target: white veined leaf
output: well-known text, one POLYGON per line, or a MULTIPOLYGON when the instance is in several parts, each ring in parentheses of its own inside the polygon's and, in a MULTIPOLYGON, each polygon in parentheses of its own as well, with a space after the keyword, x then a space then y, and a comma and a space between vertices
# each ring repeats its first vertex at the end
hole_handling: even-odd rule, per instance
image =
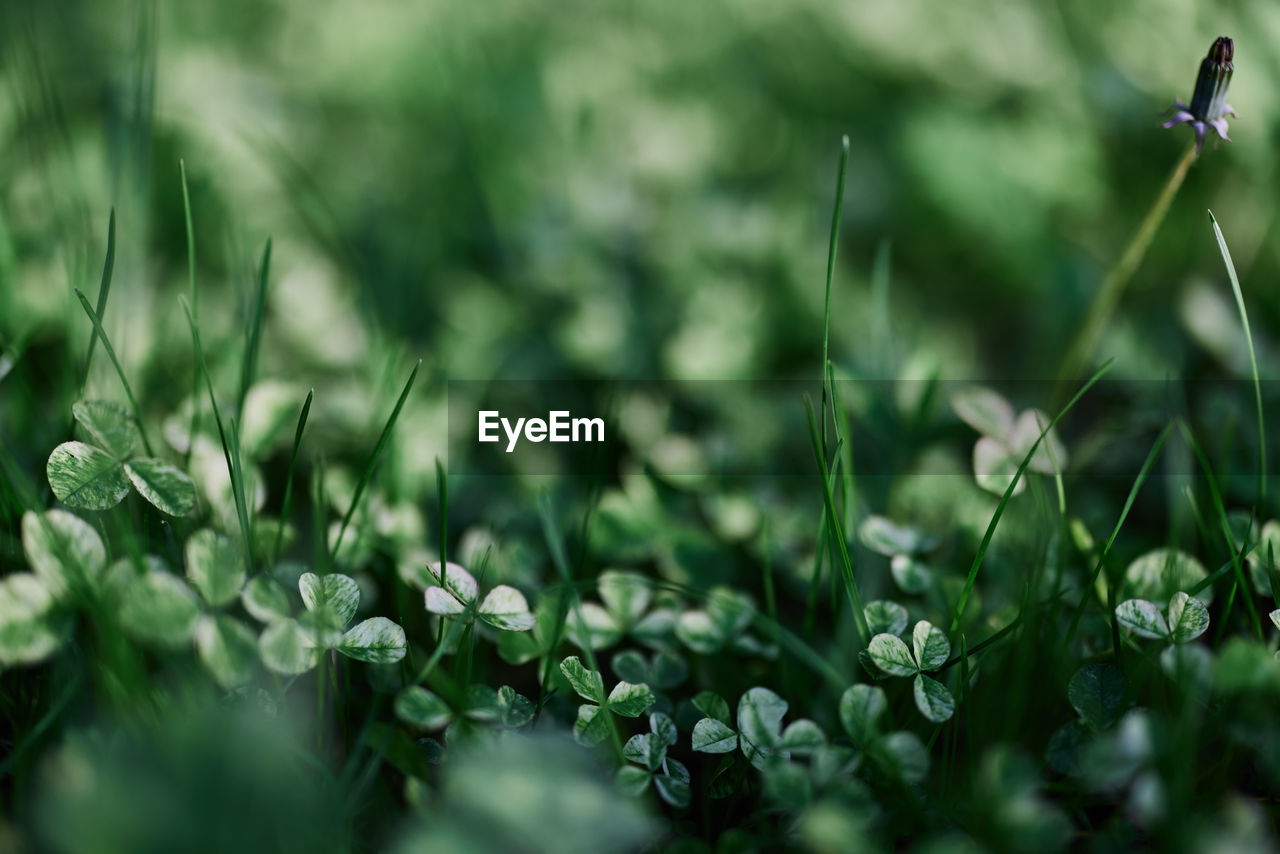
POLYGON ((1004 442, 1012 432, 1015 421, 1015 412, 1012 405, 1002 396, 993 390, 978 385, 957 390, 951 397, 950 403, 959 418, 981 434, 1004 442))
POLYGON ((1154 603, 1140 599, 1130 599, 1119 604, 1115 610, 1115 615, 1121 626, 1138 635, 1146 638, 1166 640, 1170 639, 1170 631, 1167 622, 1154 603))
POLYGON ((955 702, 949 690, 941 683, 927 676, 922 673, 916 677, 913 688, 915 703, 921 714, 934 723, 941 723, 951 718, 954 712, 955 702))
POLYGON ((649 580, 638 573, 613 570, 606 570, 600 574, 597 584, 600 597, 611 614, 624 630, 635 624, 643 615, 647 609, 652 598, 652 590, 649 580))
POLYGON ((669 644, 675 632, 679 617, 679 612, 671 608, 656 608, 646 614, 636 623, 631 627, 630 635, 636 641, 652 648, 664 648, 669 644))
POLYGON ((754 764, 763 760, 765 753, 776 746, 780 738, 782 721, 787 709, 787 702, 769 688, 755 687, 743 694, 738 704, 737 715, 738 729, 743 741, 743 751, 754 764))
POLYGON ((855 744, 863 744, 875 734, 875 723, 887 709, 887 697, 880 687, 863 684, 855 684, 845 691, 840 700, 838 711, 842 725, 855 744))
POLYGON ((127 589, 118 611, 120 622, 129 633, 143 640, 164 646, 176 648, 189 643, 200 612, 199 602, 195 594, 182 579, 168 572, 152 572, 139 576, 127 589))
POLYGON ((395 713, 399 719, 410 725, 430 730, 442 728, 451 722, 453 718, 452 710, 442 699, 432 692, 420 686, 410 686, 400 692, 395 701, 394 707, 395 713))
POLYGON ((237 596, 244 582, 246 573, 243 554, 231 539, 210 529, 201 529, 188 538, 185 548, 186 574, 205 601, 215 608, 225 605, 237 596))
POLYGON ((727 702, 719 695, 711 691, 703 691, 696 695, 692 701, 695 708, 704 715, 727 724, 729 720, 730 710, 727 702))
POLYGON ((74 417, 98 445, 122 463, 132 455, 139 436, 139 431, 130 414, 122 407, 112 402, 97 400, 85 400, 73 403, 72 412, 74 417))
POLYGON ((678 740, 678 731, 675 723, 669 715, 659 712, 650 715, 650 727, 653 741, 666 747, 674 746, 678 740))
POLYGON ((310 637, 295 620, 287 619, 271 623, 263 632, 259 638, 259 654, 265 666, 278 673, 285 675, 296 675, 307 671, 315 666, 322 651, 314 646, 310 637))
POLYGON ((453 616, 461 614, 466 610, 466 606, 459 601, 442 587, 434 586, 427 588, 424 595, 426 611, 443 616, 453 616))
POLYGON ((910 650, 902 639, 894 635, 883 633, 873 637, 868 647, 867 651, 875 666, 888 675, 897 676, 913 676, 920 670, 912 658, 910 650))
POLYGON ((588 670, 575 655, 564 659, 560 665, 560 669, 577 694, 583 698, 599 704, 605 702, 605 696, 602 676, 598 671, 588 670))
POLYGON ((738 745, 738 734, 726 724, 714 718, 707 717, 700 720, 695 725, 692 735, 692 748, 696 751, 708 753, 727 753, 736 749, 738 745))
POLYGON ((566 627, 569 639, 581 648, 594 650, 610 647, 621 638, 622 630, 609 612, 598 604, 591 602, 584 602, 576 609, 570 609, 566 618, 566 627))
POLYGON ((15 573, 0 580, 0 666, 36 663, 49 655, 59 647, 61 638, 50 621, 54 601, 45 584, 32 573, 15 573))
MULTIPOLYGON (((1013 480, 1022 461, 1022 457, 1018 456, 1004 444, 992 438, 984 436, 975 443, 973 454, 973 466, 975 474, 975 480, 979 487, 993 494, 1002 496, 1013 480)), ((1017 482, 1012 494, 1017 495, 1026 489, 1026 479, 1025 474, 1017 482)))
POLYGON ((1280 609, 1277 609, 1270 612, 1269 616, 1276 628, 1280 630, 1280 609))
POLYGON ((1173 595, 1168 610, 1168 624, 1173 642, 1178 644, 1187 643, 1203 634, 1209 626, 1209 614, 1203 602, 1180 591, 1173 595))
POLYGON ((931 587, 933 580, 932 572, 925 564, 908 555, 900 554, 892 558, 890 564, 891 575, 895 583, 905 594, 923 594, 931 587))
POLYGON ((229 690, 248 683, 252 677, 258 660, 258 639, 249 628, 234 618, 222 614, 201 616, 195 627, 195 642, 199 656, 215 680, 222 688, 229 690))
POLYGON ((187 515, 194 509, 196 496, 194 484, 186 474, 178 468, 155 459, 143 458, 132 460, 124 465, 124 470, 133 486, 148 502, 167 515, 178 517, 187 515))
POLYGON ((826 744, 826 737, 822 730, 814 721, 807 719, 799 719, 788 725, 782 734, 778 744, 780 749, 805 756, 826 744))
POLYGON ((922 620, 917 623, 913 631, 913 648, 916 662, 921 670, 928 671, 934 670, 941 666, 945 663, 950 654, 950 645, 944 633, 930 623, 922 620))
POLYGON ((724 639, 730 639, 741 633, 751 624, 756 611, 754 601, 745 593, 726 586, 715 586, 708 592, 706 612, 724 639))
POLYGON ((287 619, 291 614, 286 590, 280 583, 270 576, 263 574, 250 579, 241 593, 241 601, 248 613, 261 622, 267 623, 282 619, 287 619))
MULTIPOLYGON (((1202 564, 1192 556, 1179 550, 1159 548, 1141 555, 1126 568, 1122 592, 1124 598, 1144 599, 1161 608, 1165 607, 1176 591, 1189 591, 1209 576, 1202 564)), ((1212 601, 1212 587, 1206 587, 1198 596, 1207 604, 1212 601)))
POLYGON ((309 611, 318 611, 326 607, 331 608, 340 622, 339 627, 345 626, 355 616, 360 600, 360 590, 356 581, 347 575, 336 573, 320 576, 307 572, 299 578, 299 590, 304 604, 309 611))
POLYGON ((909 619, 907 610, 897 603, 887 600, 876 600, 867 604, 864 609, 864 616, 868 624, 868 628, 872 635, 883 633, 899 635, 904 631, 908 624, 909 619))
POLYGON ((615 782, 620 792, 631 797, 639 797, 647 791, 651 778, 649 771, 634 765, 626 765, 619 769, 615 777, 615 782))
POLYGON ((394 663, 403 659, 407 650, 407 642, 403 628, 385 617, 373 617, 358 624, 346 632, 337 650, 351 658, 369 663, 382 664, 394 663))
POLYGON ((688 771, 682 763, 673 759, 668 761, 668 767, 671 773, 657 775, 653 777, 654 786, 660 798, 671 806, 681 809, 687 808, 691 802, 691 794, 690 779, 688 771))
POLYGON ((578 715, 573 728, 575 739, 584 745, 591 746, 601 743, 609 734, 608 716, 599 705, 583 704, 578 707, 578 715))
POLYGON ((680 614, 675 630, 676 637, 690 649, 697 653, 705 655, 716 653, 724 644, 726 639, 706 611, 692 610, 680 614))
POLYGON ((70 585, 80 580, 96 580, 106 567, 106 550, 99 535, 89 524, 79 517, 61 510, 50 510, 40 516, 28 510, 22 517, 22 535, 24 552, 32 569, 46 584, 55 597, 61 596, 70 585))
POLYGON ((898 525, 885 517, 877 515, 869 515, 863 519, 858 528, 858 535, 864 546, 873 551, 886 556, 911 555, 926 550, 933 545, 931 539, 912 528, 898 525))
POLYGON ((657 700, 647 684, 635 684, 623 681, 618 683, 610 693, 607 700, 608 708, 613 712, 628 717, 638 717, 657 700))
MULTIPOLYGON (((1007 443, 1019 463, 1024 458, 1045 428, 1051 423, 1051 419, 1041 410, 1029 409, 1020 414, 1007 443)), ((1048 475, 1065 470, 1068 462, 1067 450, 1059 438, 1056 429, 1050 430, 1038 446, 1028 465, 1028 470, 1048 475)))
POLYGON ((447 562, 442 575, 439 560, 427 563, 427 570, 435 581, 439 585, 465 605, 472 604, 478 595, 478 585, 473 576, 461 566, 452 562, 447 562))
POLYGON ((69 507, 99 511, 116 506, 129 494, 129 482, 120 463, 108 453, 82 442, 72 441, 57 446, 48 459, 46 470, 49 483, 56 497, 69 507))
POLYGON ((532 701, 509 686, 504 685, 497 690, 497 698, 498 720, 503 726, 510 728, 516 728, 526 725, 533 719, 535 712, 535 707, 532 701))
POLYGON ((521 591, 506 585, 498 585, 486 596, 479 607, 479 618, 498 629, 508 631, 526 631, 532 629, 536 621, 529 609, 527 601, 521 591))

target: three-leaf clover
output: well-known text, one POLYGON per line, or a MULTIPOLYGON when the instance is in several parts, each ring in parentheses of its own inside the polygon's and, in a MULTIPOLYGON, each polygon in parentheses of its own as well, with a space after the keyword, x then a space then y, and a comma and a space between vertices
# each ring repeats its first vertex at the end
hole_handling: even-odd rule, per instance
POLYGON ((932 572, 920 557, 937 547, 937 540, 912 528, 899 526, 883 516, 871 515, 865 518, 859 527, 859 536, 865 547, 890 558, 890 570, 895 583, 904 593, 919 594, 926 592, 932 584, 932 572))
POLYGON ((406 655, 407 643, 403 628, 385 617, 370 617, 348 630, 343 630, 354 616, 359 605, 360 593, 357 583, 348 576, 336 573, 320 576, 308 572, 299 577, 299 588, 306 611, 296 619, 284 618, 273 620, 259 638, 259 649, 263 663, 272 670, 287 675, 299 674, 315 666, 324 650, 333 649, 355 660, 378 664, 398 662, 406 655))
MULTIPOLYGON (((1062 471, 1067 465, 1067 451, 1053 429, 1037 444, 1042 431, 1049 426, 1050 420, 1044 412, 1034 409, 1025 410, 1015 416, 1014 407, 1002 396, 989 388, 974 386, 959 391, 951 397, 952 408, 962 420, 982 435, 974 445, 973 460, 976 481, 982 489, 1003 496, 1023 460, 1035 445, 1035 451, 1028 464, 1028 470, 1049 475, 1062 471)), ((1025 488, 1025 479, 1019 479, 1014 491, 1015 496, 1025 488)))
POLYGON ((660 648, 666 645, 677 620, 677 612, 671 608, 661 607, 648 611, 654 597, 652 584, 648 578, 637 573, 615 570, 606 570, 598 576, 597 587, 602 604, 583 602, 580 609, 581 622, 573 615, 568 621, 570 639, 580 647, 595 649, 607 648, 628 635, 649 647, 660 648))
POLYGON ((576 693, 589 702, 579 705, 577 717, 573 728, 575 740, 587 745, 595 745, 607 738, 610 731, 610 713, 632 718, 639 716, 655 702, 655 696, 647 685, 620 681, 606 697, 602 675, 599 671, 587 669, 575 655, 561 661, 560 669, 576 693))
POLYGON ((1166 614, 1162 614, 1158 606, 1150 601, 1142 599, 1131 599, 1120 603, 1114 611, 1119 624, 1134 634, 1146 638, 1163 640, 1173 644, 1185 644, 1203 634, 1209 626, 1209 614, 1204 602, 1178 590, 1170 599, 1166 614))
POLYGON ((943 684, 924 674, 942 667, 950 655, 950 645, 944 633, 928 622, 921 620, 914 626, 911 649, 895 634, 881 633, 872 638, 867 651, 870 658, 878 669, 891 676, 914 677, 913 692, 916 706, 925 717, 936 723, 944 722, 952 716, 955 705, 953 697, 943 684))
POLYGON ((1063 774, 1074 775, 1079 774, 1082 751, 1090 734, 1110 728, 1122 717, 1131 704, 1128 695, 1128 683, 1122 670, 1110 663, 1090 663, 1079 668, 1069 681, 1067 695, 1070 703, 1077 713, 1079 719, 1067 722, 1053 734, 1046 750, 1046 760, 1051 767, 1063 774))
POLYGON ((691 800, 690 775, 684 764, 668 756, 668 749, 677 743, 678 733, 674 722, 667 714, 655 713, 649 716, 650 732, 632 736, 625 745, 623 751, 624 758, 632 764, 625 765, 617 772, 616 779, 621 790, 633 796, 639 796, 652 784, 661 799, 672 806, 679 808, 687 808, 691 800))
POLYGON ((442 572, 439 562, 427 563, 427 570, 436 584, 425 589, 426 610, 441 616, 461 619, 470 622, 477 618, 492 627, 504 631, 527 631, 533 628, 536 621, 523 594, 509 585, 496 585, 477 606, 478 585, 474 577, 458 564, 447 562, 442 572))
POLYGON ((754 619, 756 611, 755 604, 746 593, 722 585, 709 590, 705 609, 687 610, 680 615, 674 631, 678 639, 697 654, 710 655, 727 649, 746 654, 770 656, 777 651, 765 646, 745 632, 754 619))
POLYGON ((920 783, 926 778, 929 767, 929 755, 924 745, 915 734, 907 731, 899 731, 882 734, 879 722, 889 708, 887 698, 882 688, 864 684, 855 684, 846 690, 839 701, 838 713, 843 727, 853 743, 874 761, 886 773, 910 783, 920 783))
POLYGON ((104 401, 79 401, 73 405, 73 415, 95 444, 76 441, 65 442, 55 448, 47 461, 47 478, 54 493, 66 506, 89 510, 105 510, 116 506, 128 495, 131 486, 157 509, 170 516, 184 516, 195 507, 195 491, 193 483, 183 471, 156 458, 133 456, 139 437, 139 430, 127 412, 117 405, 104 401))
POLYGON ((463 706, 455 711, 438 695, 420 686, 410 686, 401 691, 395 701, 395 714, 405 723, 428 730, 440 729, 460 721, 465 721, 508 729, 514 729, 525 725, 533 719, 535 710, 532 702, 509 686, 503 686, 496 691, 484 685, 475 684, 468 686, 463 706))
POLYGON ((728 724, 728 707, 724 700, 707 691, 694 699, 695 706, 707 716, 697 722, 692 733, 693 750, 708 753, 729 753, 740 747, 745 757, 757 768, 762 768, 766 759, 771 756, 789 757, 792 753, 808 754, 826 743, 826 737, 815 722, 805 719, 798 719, 783 730, 782 721, 788 707, 787 701, 765 687, 755 687, 743 694, 737 707, 737 731, 728 724))

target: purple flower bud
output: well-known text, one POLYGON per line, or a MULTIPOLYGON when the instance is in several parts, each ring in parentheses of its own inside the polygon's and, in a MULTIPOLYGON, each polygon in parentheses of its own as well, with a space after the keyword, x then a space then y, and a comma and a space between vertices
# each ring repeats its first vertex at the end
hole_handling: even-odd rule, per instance
POLYGON ((1233 72, 1234 43, 1229 37, 1219 37, 1211 46, 1207 55, 1201 64, 1190 106, 1179 100, 1175 102, 1173 116, 1162 127, 1168 128, 1185 123, 1190 124, 1195 133, 1197 155, 1201 150, 1208 128, 1213 127, 1222 139, 1228 141, 1226 116, 1236 117, 1235 111, 1224 101, 1233 72))

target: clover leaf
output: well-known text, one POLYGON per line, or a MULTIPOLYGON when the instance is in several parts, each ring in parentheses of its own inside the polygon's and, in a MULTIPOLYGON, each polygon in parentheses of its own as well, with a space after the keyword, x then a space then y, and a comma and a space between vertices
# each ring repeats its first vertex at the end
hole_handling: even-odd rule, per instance
POLYGON ((602 603, 583 602, 580 609, 581 623, 575 618, 568 621, 570 639, 581 648, 601 649, 614 645, 627 635, 647 646, 660 649, 667 644, 678 619, 678 613, 671 608, 661 607, 649 610, 654 598, 651 580, 638 573, 616 570, 604 570, 597 579, 597 589, 602 603))
POLYGON ((508 729, 520 728, 532 721, 535 709, 532 702, 509 686, 503 686, 496 691, 483 685, 472 685, 468 687, 464 704, 456 711, 437 695, 423 687, 415 685, 402 689, 395 701, 395 714, 406 724, 428 730, 440 729, 461 720, 508 729))
POLYGON ((649 716, 650 732, 632 736, 624 746, 623 757, 631 764, 625 765, 617 772, 616 778, 619 788, 629 795, 640 796, 651 784, 661 799, 672 806, 683 809, 688 807, 691 801, 690 775, 685 765, 667 755, 668 749, 677 743, 678 733, 674 722, 667 714, 655 713, 649 716))
POLYGON ((889 676, 914 677, 913 693, 917 709, 930 721, 941 723, 951 718, 955 705, 953 697, 944 685, 924 673, 943 666, 950 654, 950 646, 943 632, 925 620, 917 622, 913 632, 911 649, 896 634, 882 633, 872 638, 867 650, 868 655, 876 667, 889 676))
MULTIPOLYGON (((998 393, 985 387, 974 386, 959 390, 951 397, 951 405, 957 416, 980 434, 973 451, 973 464, 976 481, 981 488, 1001 496, 1012 481, 1017 470, 1050 422, 1046 414, 1036 409, 1025 410, 1015 417, 1012 405, 998 393)), ((1036 448, 1028 464, 1029 471, 1051 475, 1064 469, 1068 459, 1066 449, 1054 430, 1050 430, 1036 448)), ((1015 495, 1025 490, 1025 479, 1020 479, 1014 489, 1015 495)))
POLYGON ((598 744, 608 736, 610 727, 608 715, 612 713, 631 718, 638 717, 655 702, 655 696, 647 685, 620 681, 606 697, 602 675, 598 671, 587 669, 576 656, 569 656, 560 663, 560 670, 578 695, 589 702, 579 705, 577 718, 574 725, 574 737, 581 743, 588 745, 598 744))
POLYGON ((185 516, 195 507, 195 488, 189 477, 179 469, 154 458, 133 456, 140 432, 124 408, 105 401, 80 401, 73 405, 73 416, 98 446, 78 441, 65 442, 55 448, 48 460, 46 471, 49 483, 56 497, 69 507, 100 511, 116 506, 128 495, 131 486, 160 511, 170 516, 185 516))
POLYGON ((384 617, 369 618, 349 629, 344 630, 357 611, 360 597, 358 584, 348 576, 337 573, 321 576, 308 572, 299 577, 299 589, 306 611, 296 619, 286 618, 273 620, 259 638, 259 649, 264 665, 275 671, 289 676, 301 673, 315 666, 324 650, 333 649, 352 659, 377 664, 395 663, 404 658, 408 646, 403 628, 384 617))
POLYGON ((724 586, 716 586, 708 592, 706 608, 686 611, 680 615, 674 631, 678 639, 697 654, 710 655, 727 649, 744 654, 756 654, 771 657, 777 650, 766 646, 745 632, 756 615, 755 604, 747 594, 724 586))
MULTIPOLYGON (((806 719, 797 720, 783 730, 782 721, 788 707, 787 702, 768 688, 756 687, 747 691, 740 699, 737 710, 737 727, 736 732, 722 717, 708 716, 697 722, 692 734, 692 746, 695 751, 710 753, 729 753, 740 747, 745 757, 757 768, 762 768, 766 759, 771 756, 789 757, 792 753, 807 754, 826 743, 826 736, 814 722, 806 719)), ((709 706, 715 699, 703 697, 703 704, 709 706)))
POLYGON ((933 583, 932 571, 919 557, 937 547, 937 540, 912 528, 897 525, 883 516, 871 515, 865 518, 859 527, 859 536, 865 547, 890 558, 891 575, 899 588, 907 594, 918 594, 926 592, 933 583))
POLYGON ((432 613, 446 617, 460 617, 470 623, 477 617, 483 622, 501 631, 527 631, 533 628, 536 621, 523 594, 509 585, 498 585, 477 605, 478 585, 473 576, 458 564, 447 562, 442 571, 439 562, 427 563, 427 569, 435 584, 425 590, 426 609, 432 613))
POLYGON ((1126 600, 1116 607, 1115 614, 1120 625, 1140 637, 1163 640, 1173 644, 1185 644, 1203 634, 1208 629, 1209 617, 1207 607, 1202 601, 1179 590, 1171 597, 1166 614, 1162 615, 1157 605, 1149 601, 1141 599, 1126 600))
POLYGON ((839 701, 838 712, 841 724, 855 745, 866 753, 884 772, 910 783, 921 783, 927 776, 929 765, 928 751, 918 737, 906 730, 882 734, 879 722, 888 710, 888 701, 882 688, 864 684, 855 684, 846 690, 839 701))

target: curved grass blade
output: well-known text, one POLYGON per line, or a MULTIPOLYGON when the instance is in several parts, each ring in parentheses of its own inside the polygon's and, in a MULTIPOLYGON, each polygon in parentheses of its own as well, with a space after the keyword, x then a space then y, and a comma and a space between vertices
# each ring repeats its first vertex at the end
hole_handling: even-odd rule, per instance
MULTIPOLYGON (((115 255, 115 230, 116 220, 114 206, 110 213, 107 242, 106 258, 101 278, 96 311, 96 315, 99 320, 103 319, 112 281, 115 255)), ((93 358, 98 338, 98 327, 95 323, 88 346, 81 385, 82 389, 86 387, 93 358)))
POLYGON ((77 288, 75 293, 94 327, 95 332, 101 337, 104 349, 107 353, 117 373, 133 411, 134 417, 137 422, 144 446, 149 457, 154 455, 150 441, 134 394, 99 317, 91 306, 84 294, 77 288))
POLYGON ((280 521, 272 551, 272 564, 278 562, 284 529, 288 519, 292 496, 294 471, 301 441, 308 417, 314 394, 314 389, 310 389, 303 405, 297 424, 285 481, 285 489, 280 517, 280 521))

